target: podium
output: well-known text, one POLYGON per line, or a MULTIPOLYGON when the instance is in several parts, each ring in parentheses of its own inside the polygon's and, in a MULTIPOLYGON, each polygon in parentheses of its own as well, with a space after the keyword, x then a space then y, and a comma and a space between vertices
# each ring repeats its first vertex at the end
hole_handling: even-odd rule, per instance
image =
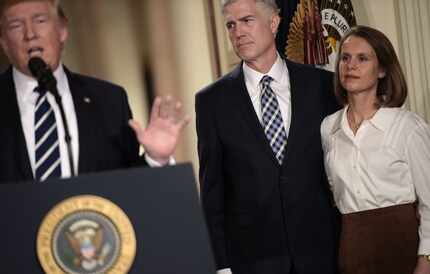
MULTIPOLYGON (((196 274, 215 273, 215 269, 207 232, 198 198, 197 190, 191 165, 187 164, 158 168, 137 168, 84 175, 73 178, 40 182, 1 184, 0 189, 0 215, 2 219, 0 226, 0 233, 2 241, 0 252, 1 264, 0 273, 45 273, 41 265, 37 252, 39 245, 38 239, 42 223, 55 228, 61 225, 69 227, 70 234, 76 230, 77 225, 56 224, 45 220, 50 211, 56 219, 59 212, 65 212, 64 208, 52 213, 52 208, 73 197, 97 197, 108 200, 120 208, 130 221, 135 233, 135 252, 134 261, 127 273, 152 274, 166 274, 181 273, 196 274)), ((107 255, 111 251, 111 247, 103 249, 107 255)), ((42 235, 41 239, 49 240, 47 236, 42 235)), ((112 270, 105 273, 120 273, 112 270)), ((63 245, 67 245, 67 240, 63 240, 63 245)), ((89 270, 81 273, 94 273, 89 270)), ((75 258, 74 262, 82 262, 75 258)), ((92 222, 86 221, 79 224, 92 222)))

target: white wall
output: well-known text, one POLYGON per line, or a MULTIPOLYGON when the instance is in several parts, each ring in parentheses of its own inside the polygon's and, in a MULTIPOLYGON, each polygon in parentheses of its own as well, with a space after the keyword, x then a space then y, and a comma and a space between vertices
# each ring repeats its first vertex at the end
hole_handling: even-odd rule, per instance
POLYGON ((356 14, 357 24, 369 25, 378 29, 384 33, 389 38, 398 54, 399 51, 398 32, 398 24, 396 21, 396 14, 395 9, 394 0, 351 0, 356 14))
POLYGON ((407 80, 409 95, 405 106, 417 113, 430 123, 430 56, 426 46, 430 44, 430 4, 429 0, 352 0, 357 19, 357 23, 371 26, 380 30, 385 33, 392 43, 397 53, 407 80))
POLYGON ((209 36, 208 19, 206 16, 206 8, 204 0, 170 0, 172 14, 172 18, 174 38, 174 46, 177 55, 178 77, 184 103, 185 111, 192 116, 192 120, 183 137, 187 139, 186 146, 189 158, 193 163, 196 173, 198 170, 197 139, 195 125, 195 118, 194 99, 195 93, 206 85, 214 80, 213 76, 211 60, 211 48, 209 36))

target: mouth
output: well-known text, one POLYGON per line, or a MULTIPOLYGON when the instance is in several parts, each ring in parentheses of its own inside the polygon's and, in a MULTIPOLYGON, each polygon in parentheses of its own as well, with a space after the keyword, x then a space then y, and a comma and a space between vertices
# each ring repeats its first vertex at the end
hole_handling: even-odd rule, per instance
POLYGON ((345 79, 359 79, 360 77, 359 76, 351 75, 345 75, 345 79))
POLYGON ((28 51, 28 55, 31 59, 31 57, 41 56, 43 52, 43 48, 39 47, 31 47, 28 51))
POLYGON ((241 43, 237 44, 237 48, 239 49, 240 48, 248 46, 252 44, 251 42, 247 42, 245 43, 241 43))

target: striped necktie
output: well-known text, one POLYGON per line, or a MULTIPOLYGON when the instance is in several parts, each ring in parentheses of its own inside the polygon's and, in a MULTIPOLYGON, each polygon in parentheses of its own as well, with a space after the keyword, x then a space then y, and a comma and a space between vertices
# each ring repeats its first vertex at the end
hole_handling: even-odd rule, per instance
POLYGON ((275 155, 277 159, 279 164, 281 165, 283 161, 285 148, 287 142, 287 138, 281 114, 279 105, 275 94, 269 84, 274 80, 269 76, 265 75, 260 82, 262 89, 261 102, 262 118, 262 122, 264 129, 265 134, 275 155))
POLYGON ((47 92, 36 87, 35 91, 39 93, 35 109, 35 120, 34 118, 35 126, 35 179, 38 181, 43 181, 49 178, 54 178, 61 177, 61 165, 58 134, 56 121, 54 112, 47 99, 47 92))

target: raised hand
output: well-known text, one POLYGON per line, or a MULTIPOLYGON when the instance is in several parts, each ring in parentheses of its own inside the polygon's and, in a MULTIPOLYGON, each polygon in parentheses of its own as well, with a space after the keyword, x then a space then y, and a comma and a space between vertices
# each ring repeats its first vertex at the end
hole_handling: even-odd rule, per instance
POLYGON ((157 97, 152 107, 150 118, 148 126, 144 129, 142 127, 139 123, 134 120, 130 120, 129 124, 135 132, 137 140, 144 148, 149 157, 161 164, 164 165, 168 163, 170 156, 172 156, 175 150, 183 128, 190 122, 190 116, 181 114, 182 105, 179 101, 175 100, 170 96, 163 98, 157 97))

